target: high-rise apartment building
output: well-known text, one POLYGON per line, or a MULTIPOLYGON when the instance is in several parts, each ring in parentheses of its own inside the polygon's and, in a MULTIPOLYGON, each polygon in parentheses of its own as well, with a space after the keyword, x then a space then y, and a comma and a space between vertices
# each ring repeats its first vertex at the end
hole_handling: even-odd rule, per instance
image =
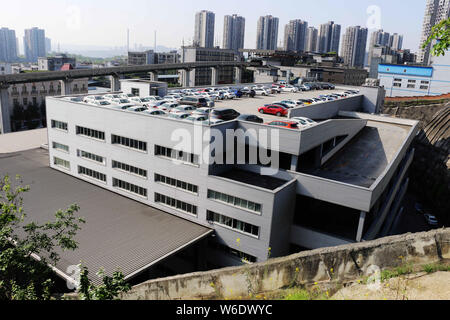
POLYGON ((46 57, 46 47, 45 34, 45 30, 39 29, 35 27, 35 28, 25 30, 24 41, 24 51, 27 62, 37 62, 39 57, 46 57))
POLYGON ((195 19, 195 24, 194 45, 196 46, 208 48, 214 48, 214 38, 215 18, 215 14, 212 12, 206 10, 202 10, 196 14, 195 19))
POLYGON ((341 55, 344 59, 344 63, 352 67, 364 67, 364 63, 367 43, 368 29, 366 28, 362 28, 359 26, 354 26, 347 28, 343 38, 343 42, 341 50, 341 55))
POLYGON ((45 38, 45 47, 46 53, 50 53, 52 50, 51 39, 49 38, 45 38))
POLYGON ((313 27, 309 27, 307 31, 306 42, 306 46, 305 50, 308 52, 313 52, 317 51, 318 37, 318 29, 317 29, 313 27))
POLYGON ((317 51, 322 53, 333 52, 339 52, 340 41, 341 29, 341 25, 336 24, 332 21, 328 22, 328 23, 320 25, 318 39, 317 51))
POLYGON ((270 15, 266 16, 263 16, 259 18, 257 25, 257 41, 256 48, 259 50, 276 50, 277 48, 278 37, 279 19, 270 15))
POLYGON ((232 15, 226 15, 224 19, 223 47, 223 49, 229 49, 233 50, 237 53, 239 49, 244 49, 245 25, 245 18, 234 14, 232 15))
POLYGON ((403 41, 403 36, 396 33, 395 33, 390 37, 389 41, 390 47, 394 50, 400 50, 402 49, 403 41))
POLYGON ((0 31, 0 62, 15 62, 17 59, 17 49, 15 31, 7 28, 1 28, 0 31))
POLYGON ((368 64, 370 67, 373 54, 374 48, 379 46, 384 47, 390 47, 389 43, 391 38, 390 34, 381 29, 375 31, 371 33, 370 41, 369 42, 368 64))
POLYGON ((422 48, 424 44, 427 40, 431 33, 433 26, 450 17, 450 0, 427 0, 424 19, 423 24, 422 33, 419 50, 417 57, 417 62, 427 65, 430 63, 430 59, 431 43, 426 48, 422 48))
POLYGON ((306 45, 308 26, 308 22, 298 19, 296 20, 291 20, 285 27, 284 49, 287 51, 306 51, 306 45))

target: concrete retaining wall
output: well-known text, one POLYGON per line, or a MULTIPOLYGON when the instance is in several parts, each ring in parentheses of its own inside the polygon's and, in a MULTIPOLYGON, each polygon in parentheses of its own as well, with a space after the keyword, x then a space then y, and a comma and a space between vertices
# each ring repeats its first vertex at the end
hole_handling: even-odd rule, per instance
POLYGON ((295 284, 308 284, 325 281, 338 280, 343 282, 354 280, 364 275, 373 266, 377 266, 382 269, 393 268, 406 263, 410 263, 417 266, 440 261, 444 259, 450 259, 450 229, 443 229, 426 233, 410 234, 385 238, 373 241, 331 248, 320 249, 271 260, 265 263, 223 269, 200 273, 196 273, 149 281, 136 286, 128 293, 123 295, 122 299, 131 300, 219 299, 246 296, 250 293, 255 294, 280 289, 295 284))

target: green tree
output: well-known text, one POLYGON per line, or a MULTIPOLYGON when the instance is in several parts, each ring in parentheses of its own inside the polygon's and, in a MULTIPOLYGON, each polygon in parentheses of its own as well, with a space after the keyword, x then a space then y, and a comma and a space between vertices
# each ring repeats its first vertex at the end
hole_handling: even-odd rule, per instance
POLYGON ((59 261, 60 257, 56 250, 75 250, 78 245, 74 238, 80 228, 80 224, 85 223, 84 219, 74 216, 79 209, 76 204, 72 205, 66 210, 58 210, 55 214, 55 220, 42 224, 31 222, 25 223, 26 214, 23 205, 22 194, 30 190, 28 186, 21 186, 20 177, 16 177, 14 184, 8 175, 0 179, 0 300, 45 300, 51 298, 52 289, 54 284, 52 280, 52 271, 49 265, 54 265, 59 261))
POLYGON ((78 291, 82 300, 117 300, 121 292, 128 292, 131 288, 130 284, 126 283, 124 277, 123 273, 119 271, 114 272, 113 277, 106 276, 102 268, 96 275, 102 278, 102 284, 98 286, 93 285, 88 276, 89 271, 85 266, 79 265, 80 271, 81 269, 80 275, 78 291))
POLYGON ((443 56, 450 47, 450 18, 448 18, 435 25, 432 29, 431 34, 427 40, 423 45, 424 49, 429 45, 436 39, 436 44, 432 47, 431 52, 434 56, 443 56))

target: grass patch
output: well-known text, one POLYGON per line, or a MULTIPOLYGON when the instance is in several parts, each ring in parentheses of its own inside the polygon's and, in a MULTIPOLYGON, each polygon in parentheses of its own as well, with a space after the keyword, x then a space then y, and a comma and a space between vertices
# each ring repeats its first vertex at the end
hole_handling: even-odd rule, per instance
POLYGON ((424 271, 429 274, 441 271, 442 272, 450 272, 450 265, 438 264, 428 264, 424 266, 423 267, 423 271, 424 271))

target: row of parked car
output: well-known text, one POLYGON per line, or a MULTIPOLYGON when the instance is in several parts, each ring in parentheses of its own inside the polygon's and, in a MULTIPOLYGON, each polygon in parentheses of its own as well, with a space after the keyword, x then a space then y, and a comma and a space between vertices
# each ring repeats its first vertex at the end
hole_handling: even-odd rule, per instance
POLYGON ((296 100, 288 99, 271 103, 258 108, 258 112, 262 114, 270 114, 278 116, 287 116, 289 112, 289 109, 310 105, 324 102, 329 101, 345 98, 349 96, 357 94, 359 92, 356 90, 348 90, 348 91, 330 94, 328 95, 321 95, 317 98, 305 99, 300 99, 296 100))

